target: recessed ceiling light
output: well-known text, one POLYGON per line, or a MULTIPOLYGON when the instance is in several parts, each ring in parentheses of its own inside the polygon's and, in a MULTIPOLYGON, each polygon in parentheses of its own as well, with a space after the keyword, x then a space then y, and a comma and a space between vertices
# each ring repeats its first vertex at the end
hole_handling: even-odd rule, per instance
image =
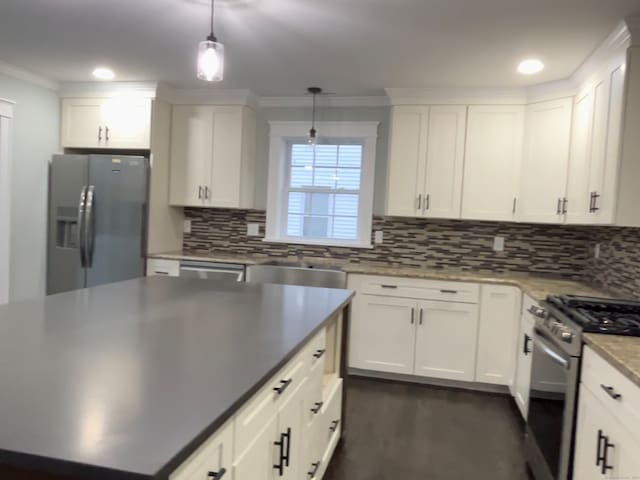
POLYGON ((526 59, 521 62, 518 66, 518 72, 524 75, 528 75, 535 74, 541 72, 544 68, 544 64, 541 60, 537 59, 526 59))
POLYGON ((100 80, 112 80, 116 77, 115 76, 114 72, 109 68, 105 67, 98 67, 94 69, 92 73, 94 77, 100 80))

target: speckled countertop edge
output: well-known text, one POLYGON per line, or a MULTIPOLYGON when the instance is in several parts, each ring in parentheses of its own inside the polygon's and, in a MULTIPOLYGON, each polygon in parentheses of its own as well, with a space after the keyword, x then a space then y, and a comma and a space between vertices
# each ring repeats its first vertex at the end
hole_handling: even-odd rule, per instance
POLYGON ((585 334, 583 338, 586 344, 590 346, 597 353, 640 388, 640 338, 636 337, 596 334, 585 334))

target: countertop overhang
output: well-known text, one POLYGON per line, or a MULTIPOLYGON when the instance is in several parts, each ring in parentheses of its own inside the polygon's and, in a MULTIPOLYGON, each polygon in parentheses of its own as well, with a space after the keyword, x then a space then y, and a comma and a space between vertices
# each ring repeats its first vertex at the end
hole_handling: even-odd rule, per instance
POLYGON ((208 437, 222 425, 321 328, 350 302, 354 292, 344 290, 263 284, 225 283, 182 278, 150 277, 50 296, 41 300, 0 306, 0 463, 93 479, 164 479, 208 437))

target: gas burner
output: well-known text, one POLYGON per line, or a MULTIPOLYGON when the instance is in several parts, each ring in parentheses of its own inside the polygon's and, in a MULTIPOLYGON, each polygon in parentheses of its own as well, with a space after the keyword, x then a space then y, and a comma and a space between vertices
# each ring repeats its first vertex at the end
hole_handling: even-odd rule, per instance
POLYGON ((612 334, 634 336, 640 336, 640 302, 591 297, 565 295, 563 296, 549 296, 547 301, 567 316, 579 326, 583 332, 612 334))

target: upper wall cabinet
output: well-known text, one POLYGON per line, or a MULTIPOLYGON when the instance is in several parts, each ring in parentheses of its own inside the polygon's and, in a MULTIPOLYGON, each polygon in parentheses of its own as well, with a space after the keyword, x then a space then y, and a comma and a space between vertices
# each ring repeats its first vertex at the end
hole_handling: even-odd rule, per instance
POLYGON ((69 148, 100 148, 123 149, 150 149, 151 98, 132 98, 128 96, 109 98, 66 98, 62 100, 62 118, 61 141, 62 147, 69 148))
POLYGON ((572 131, 572 143, 567 186, 567 223, 605 224, 614 223, 616 210, 618 171, 619 173, 625 79, 624 65, 617 65, 599 73, 594 81, 588 84, 576 98, 572 131))
POLYGON ((514 220, 519 176, 519 171, 522 155, 525 107, 518 105, 503 105, 501 106, 470 106, 468 113, 466 148, 462 201, 462 218, 480 220, 514 220))
POLYGON ((250 108, 239 106, 182 105, 176 105, 173 110, 170 186, 170 204, 180 206, 219 207, 228 208, 249 208, 253 206, 255 168, 255 114, 250 108))
POLYGON ((396 106, 392 112, 386 214, 392 216, 427 217, 436 218, 459 218, 460 214, 462 177, 464 157, 464 141, 466 129, 466 106, 396 106))
POLYGON ((536 103, 526 107, 525 136, 522 165, 520 173, 520 186, 516 211, 518 220, 527 222, 558 223, 563 221, 563 213, 566 208, 566 187, 570 145, 570 139, 573 104, 573 98, 536 103))

